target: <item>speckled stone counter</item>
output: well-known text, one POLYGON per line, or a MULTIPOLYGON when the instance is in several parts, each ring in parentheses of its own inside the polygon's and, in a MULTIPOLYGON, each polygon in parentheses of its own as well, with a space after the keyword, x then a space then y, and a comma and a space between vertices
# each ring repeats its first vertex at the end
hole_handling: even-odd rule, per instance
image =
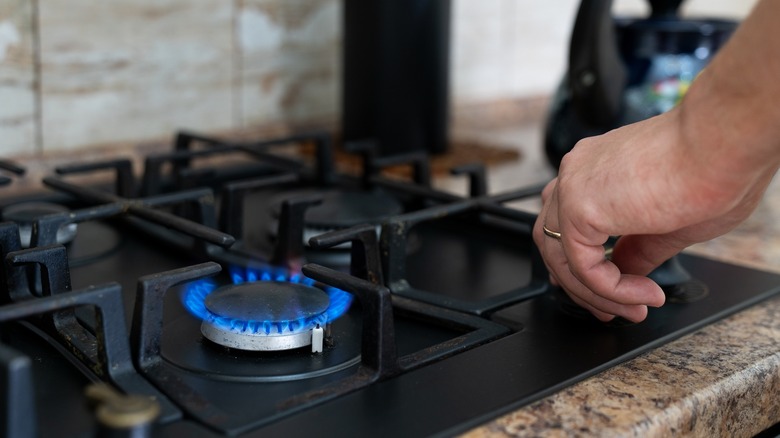
POLYGON ((466 437, 613 436, 662 437, 691 436, 714 437, 749 437, 780 421, 780 299, 772 299, 608 370, 558 393, 502 417, 467 433, 466 437))
MULTIPOLYGON (((465 437, 572 437, 576 436, 653 437, 700 436, 750 437, 780 421, 780 296, 761 303, 617 366, 534 403, 507 414, 465 433, 465 437)), ((780 272, 780 176, 777 176, 753 216, 726 236, 689 248, 689 252, 733 263, 780 272)), ((551 171, 544 166, 539 147, 539 128, 534 125, 490 132, 492 140, 520 148, 523 153, 522 160, 490 171, 492 188, 510 187, 551 177, 551 171)), ((522 208, 539 208, 532 200, 522 208)), ((479 133, 464 131, 462 135, 480 137, 479 133)))

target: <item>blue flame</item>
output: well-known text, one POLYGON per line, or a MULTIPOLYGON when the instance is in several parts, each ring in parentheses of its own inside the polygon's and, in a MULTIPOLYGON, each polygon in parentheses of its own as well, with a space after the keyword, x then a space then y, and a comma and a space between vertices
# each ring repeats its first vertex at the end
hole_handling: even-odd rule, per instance
MULTIPOLYGON (((189 283, 185 288, 183 300, 186 309, 196 317, 224 329, 236 332, 263 335, 291 334, 311 329, 319 325, 324 325, 342 316, 350 307, 352 300, 352 295, 335 287, 325 286, 324 291, 328 294, 330 302, 326 311, 319 315, 283 321, 248 321, 215 315, 205 307, 205 300, 208 295, 217 289, 218 285, 209 279, 189 283)), ((281 269, 272 270, 249 268, 231 267, 228 272, 234 284, 240 284, 261 281, 268 281, 287 282, 314 286, 315 281, 298 273, 290 273, 281 269)))

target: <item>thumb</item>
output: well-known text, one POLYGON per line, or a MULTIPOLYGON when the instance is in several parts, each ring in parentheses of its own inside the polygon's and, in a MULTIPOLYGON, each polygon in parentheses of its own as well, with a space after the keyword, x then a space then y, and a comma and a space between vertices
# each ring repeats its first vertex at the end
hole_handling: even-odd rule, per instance
POLYGON ((645 276, 663 263, 683 250, 688 244, 682 242, 670 235, 627 235, 619 238, 613 250, 611 260, 618 268, 622 274, 627 274, 645 276))

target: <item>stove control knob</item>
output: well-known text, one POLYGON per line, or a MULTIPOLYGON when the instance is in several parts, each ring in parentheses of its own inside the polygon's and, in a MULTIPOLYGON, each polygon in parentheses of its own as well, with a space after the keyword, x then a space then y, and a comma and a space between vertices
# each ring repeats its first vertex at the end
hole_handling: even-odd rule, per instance
POLYGON ((99 436, 122 437, 122 436, 145 437, 150 435, 151 425, 160 413, 160 404, 152 398, 145 396, 131 394, 127 395, 120 393, 105 383, 97 383, 87 387, 86 396, 96 404, 95 414, 100 426, 99 436))

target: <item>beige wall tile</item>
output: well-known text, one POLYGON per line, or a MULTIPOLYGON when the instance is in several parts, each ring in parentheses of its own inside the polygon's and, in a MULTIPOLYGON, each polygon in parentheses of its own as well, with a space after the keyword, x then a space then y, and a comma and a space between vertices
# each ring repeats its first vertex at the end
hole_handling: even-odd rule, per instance
POLYGON ((453 0, 452 92, 455 105, 471 102, 548 94, 554 89, 565 67, 566 53, 563 51, 578 2, 574 0, 549 0, 545 2, 533 2, 529 0, 487 0, 476 2, 468 0, 453 0))
POLYGON ((35 139, 35 115, 34 70, 33 5, 30 0, 0 0, 0 157, 7 157, 20 154, 30 154, 36 150, 35 139))
POLYGON ((209 130, 230 128, 235 121, 231 104, 233 79, 232 50, 232 2, 221 0, 116 0, 101 2, 86 0, 46 0, 40 2, 42 93, 42 133, 45 150, 71 148, 87 145, 154 138, 172 134, 179 128, 209 130))
POLYGON ((240 75, 241 86, 239 95, 242 121, 245 126, 283 121, 296 123, 322 119, 331 119, 339 112, 341 72, 341 2, 337 0, 246 0, 237 14, 237 49, 242 67, 240 75))

